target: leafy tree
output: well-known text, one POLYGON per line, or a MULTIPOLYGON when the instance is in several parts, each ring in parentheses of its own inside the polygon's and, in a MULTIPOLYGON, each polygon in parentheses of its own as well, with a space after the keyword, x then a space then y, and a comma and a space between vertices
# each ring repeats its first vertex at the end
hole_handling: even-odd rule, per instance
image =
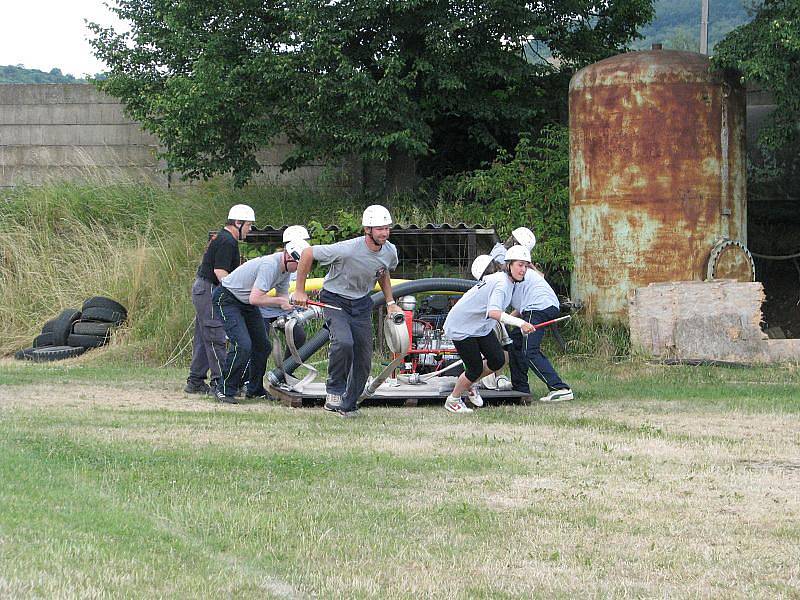
POLYGON ((530 226, 536 234, 535 260, 542 265, 548 276, 556 276, 563 288, 568 286, 566 276, 572 265, 570 247, 568 218, 569 208, 569 139, 567 126, 545 126, 537 139, 532 141, 528 135, 522 136, 512 155, 502 150, 489 168, 462 174, 446 182, 441 191, 445 199, 463 203, 463 218, 468 222, 493 224, 502 237, 509 235, 514 228, 524 224, 530 226))
POLYGON ((572 70, 620 51, 652 15, 651 0, 558 0, 533 4, 517 0, 339 0, 118 0, 114 12, 131 26, 128 33, 93 25, 95 54, 111 67, 106 80, 97 83, 104 91, 126 102, 129 114, 161 139, 168 168, 195 179, 229 171, 241 185, 259 168, 254 152, 284 135, 297 147, 282 166, 291 169, 313 159, 353 155, 387 162, 390 173, 393 165, 416 164, 421 174, 461 171, 491 159, 500 147, 512 148, 520 132, 557 117, 564 104, 566 85, 572 70), (555 61, 529 61, 521 49, 534 38, 544 43, 555 61))
POLYGON ((741 72, 746 80, 762 86, 771 91, 777 106, 768 123, 759 133, 759 146, 765 158, 766 168, 759 179, 768 179, 785 174, 800 182, 800 154, 797 150, 800 139, 800 0, 766 0, 757 7, 754 18, 751 22, 736 29, 717 45, 714 63, 719 67, 734 68, 741 72))

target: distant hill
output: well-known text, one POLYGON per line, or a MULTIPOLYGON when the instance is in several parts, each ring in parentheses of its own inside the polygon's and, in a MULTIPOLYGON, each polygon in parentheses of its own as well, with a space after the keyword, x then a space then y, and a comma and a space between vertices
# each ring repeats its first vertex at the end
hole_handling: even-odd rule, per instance
MULTIPOLYGON (((645 38, 632 43, 633 49, 649 49, 652 43, 662 43, 665 48, 698 51, 701 14, 701 0, 655 0, 654 4, 656 16, 652 23, 640 31, 645 38)), ((753 0, 709 0, 709 49, 713 54, 713 47, 732 30, 752 19, 747 7, 753 4, 753 0)))
POLYGON ((28 69, 19 65, 8 65, 6 66, 0 66, 0 84, 19 83, 86 83, 85 79, 77 78, 69 74, 62 74, 61 70, 57 68, 52 69, 49 73, 35 69, 28 69))

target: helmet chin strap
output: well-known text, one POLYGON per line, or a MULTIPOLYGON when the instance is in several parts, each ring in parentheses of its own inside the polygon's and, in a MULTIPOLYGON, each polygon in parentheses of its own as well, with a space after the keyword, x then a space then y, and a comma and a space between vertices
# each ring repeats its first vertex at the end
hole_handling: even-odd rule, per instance
POLYGON ((506 272, 510 278, 511 278, 514 283, 519 283, 523 281, 524 277, 521 279, 517 279, 514 275, 510 267, 511 266, 508 266, 506 272))
POLYGON ((238 240, 241 241, 242 239, 242 232, 244 224, 244 221, 240 221, 241 224, 237 226, 238 232, 238 240))

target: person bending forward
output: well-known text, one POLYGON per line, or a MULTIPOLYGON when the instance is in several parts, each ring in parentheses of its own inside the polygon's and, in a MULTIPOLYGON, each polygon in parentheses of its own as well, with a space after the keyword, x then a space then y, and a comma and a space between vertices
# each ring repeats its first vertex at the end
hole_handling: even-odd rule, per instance
MULTIPOLYGON (((497 321, 518 327, 526 334, 534 331, 533 326, 519 318, 509 315, 504 312, 511 302, 514 285, 523 279, 530 259, 530 252, 522 246, 513 246, 505 255, 508 272, 499 272, 486 275, 473 271, 474 275, 483 277, 475 286, 466 292, 450 311, 444 323, 444 333, 453 343, 463 361, 465 372, 460 375, 452 392, 445 401, 445 409, 454 413, 465 413, 473 411, 464 403, 463 396, 468 395, 470 402, 479 407, 484 404, 475 384, 483 377, 502 369, 505 363, 505 354, 494 331, 497 321)), ((487 271, 496 264, 488 255, 476 258, 475 263, 483 264, 487 271)))

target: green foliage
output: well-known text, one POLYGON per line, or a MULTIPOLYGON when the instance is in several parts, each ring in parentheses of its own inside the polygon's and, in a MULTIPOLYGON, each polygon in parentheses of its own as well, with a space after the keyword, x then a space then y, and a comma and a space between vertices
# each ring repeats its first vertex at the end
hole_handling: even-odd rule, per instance
POLYGON ((311 239, 310 241, 312 245, 329 244, 336 242, 336 232, 331 230, 326 229, 326 226, 316 220, 310 220, 307 228, 311 239))
POLYGON ((513 156, 501 151, 495 162, 487 169, 474 171, 453 179, 442 191, 445 198, 454 198, 463 204, 463 216, 468 222, 492 224, 504 240, 514 228, 524 225, 530 227, 537 236, 537 244, 534 250, 534 261, 542 265, 548 274, 568 271, 572 264, 570 249, 568 221, 569 201, 569 153, 567 128, 560 126, 548 126, 534 144, 527 136, 522 136, 513 156))
POLYGON ((312 245, 325 244, 329 244, 348 239, 360 235, 362 231, 361 218, 361 213, 358 209, 348 210, 340 209, 336 214, 334 219, 329 225, 335 225, 337 229, 327 229, 328 225, 326 225, 317 220, 309 220, 307 227, 311 238, 310 242, 312 245))
POLYGON ((800 71, 797 67, 800 62, 800 2, 796 0, 766 0, 758 6, 753 21, 740 27, 727 36, 718 46, 714 62, 717 67, 738 69, 747 81, 763 86, 771 92, 777 106, 768 123, 759 133, 759 146, 765 158, 765 169, 759 174, 761 179, 769 179, 781 174, 793 174, 800 179, 800 153, 798 149, 800 138, 800 71))
POLYGON ((125 102, 128 113, 161 140, 169 169, 195 179, 231 171, 237 184, 245 183, 260 167, 255 152, 285 135, 296 148, 282 166, 292 169, 313 159, 352 156, 386 161, 414 157, 423 173, 459 172, 491 159, 499 148, 513 148, 519 131, 537 130, 545 112, 552 121, 562 109, 569 75, 574 69, 620 51, 652 15, 651 0, 579 0, 567 3, 529 3, 505 0, 434 2, 376 2, 372 0, 329 2, 311 0, 186 3, 169 0, 119 0, 114 11, 131 29, 122 33, 93 24, 95 54, 111 67, 107 78, 98 87, 125 102), (521 48, 532 39, 543 41, 558 62, 530 62, 521 48))
POLYGON ((8 65, 4 66, 0 66, 0 84, 12 83, 17 84, 66 83, 85 83, 87 80, 77 78, 70 74, 62 74, 61 69, 55 68, 48 72, 26 68, 21 65, 8 65))

